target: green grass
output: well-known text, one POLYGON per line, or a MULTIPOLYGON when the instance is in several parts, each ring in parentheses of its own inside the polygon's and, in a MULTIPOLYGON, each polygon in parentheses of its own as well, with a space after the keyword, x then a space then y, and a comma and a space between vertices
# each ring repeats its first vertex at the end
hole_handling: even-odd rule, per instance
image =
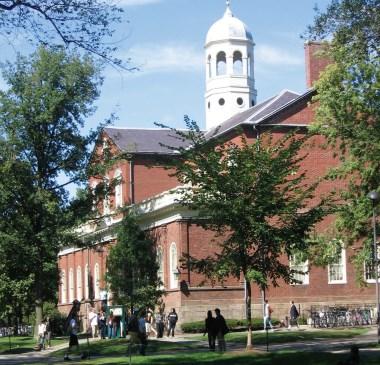
MULTIPOLYGON (((33 349, 38 341, 31 336, 11 336, 10 340, 11 346, 10 350, 9 337, 0 337, 0 354, 9 353, 24 353, 34 351, 33 349)), ((68 338, 61 338, 57 339, 52 339, 52 346, 63 343, 68 342, 68 338)))
MULTIPOLYGON (((270 353, 246 352, 221 354, 217 353, 199 352, 163 355, 133 356, 132 360, 132 364, 169 365, 191 365, 195 364, 204 365, 251 365, 249 364, 262 365, 278 364, 285 365, 333 365, 347 358, 347 354, 334 354, 322 352, 303 352, 281 351, 282 352, 270 353)), ((114 364, 125 365, 129 364, 129 359, 125 356, 115 356, 104 358, 92 358, 88 360, 76 361, 71 361, 70 364, 103 365, 112 365, 114 364)), ((362 353, 360 365, 379 365, 378 357, 362 353)), ((62 362, 56 364, 64 364, 63 360, 62 362)))
MULTIPOLYGON (((125 339, 113 339, 111 340, 105 340, 87 343, 81 343, 79 351, 74 352, 79 353, 84 351, 88 351, 94 356, 107 356, 124 355, 126 354, 129 342, 125 339)), ((149 353, 165 352, 168 351, 172 352, 184 350, 191 351, 195 349, 199 349, 200 345, 198 341, 180 342, 170 342, 150 340, 149 339, 148 344, 149 353)), ((66 350, 62 349, 54 352, 54 356, 59 357, 63 356, 66 350)))
MULTIPOLYGON (((268 332, 268 337, 269 343, 285 343, 301 341, 308 341, 325 339, 326 340, 330 339, 351 338, 368 332, 368 328, 346 328, 342 329, 335 329, 312 331, 301 331, 296 330, 288 331, 286 330, 282 331, 268 332)), ((238 333, 229 333, 226 337, 226 341, 229 342, 245 344, 247 339, 247 332, 240 332, 238 333)), ((266 332, 253 332, 252 339, 253 344, 266 344, 266 332)), ((197 336, 197 340, 202 338, 197 336)))

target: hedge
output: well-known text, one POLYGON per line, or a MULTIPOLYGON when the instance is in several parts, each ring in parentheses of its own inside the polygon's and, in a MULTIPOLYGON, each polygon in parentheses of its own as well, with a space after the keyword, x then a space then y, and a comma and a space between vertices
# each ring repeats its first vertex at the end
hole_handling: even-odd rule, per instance
MULTIPOLYGON (((181 328, 184 333, 203 333, 205 329, 205 320, 201 321, 189 322, 181 324, 181 328)), ((247 321, 243 319, 226 319, 227 324, 231 332, 232 331, 241 331, 247 329, 247 321)), ((263 318, 252 318, 252 324, 253 330, 263 330, 263 318)), ((272 323, 274 326, 279 324, 279 321, 276 319, 272 319, 272 323)))

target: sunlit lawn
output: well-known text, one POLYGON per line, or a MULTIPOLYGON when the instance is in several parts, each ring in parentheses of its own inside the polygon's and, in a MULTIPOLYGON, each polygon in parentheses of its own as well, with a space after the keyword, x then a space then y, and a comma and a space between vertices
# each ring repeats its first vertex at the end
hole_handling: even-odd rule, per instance
MULTIPOLYGON (((0 353, 22 353, 26 352, 35 351, 33 349, 38 341, 31 336, 12 336, 10 337, 0 337, 0 353)), ((68 342, 68 338, 60 338, 58 339, 52 339, 52 344, 53 346, 64 343, 68 342)))
MULTIPOLYGON (((285 343, 301 341, 324 340, 331 340, 343 338, 352 338, 359 335, 364 334, 369 331, 369 328, 343 328, 341 329, 331 329, 312 331, 297 330, 293 329, 290 331, 284 330, 272 332, 268 332, 268 339, 269 343, 285 343)), ((227 342, 229 342, 245 344, 247 339, 247 332, 238 332, 236 333, 229 333, 226 337, 227 342)), ((253 344, 266 344, 266 332, 253 332, 252 339, 253 344)), ((197 339, 201 339, 203 337, 197 337, 197 339)))
MULTIPOLYGON (((223 354, 206 352, 198 352, 194 351, 185 353, 175 352, 171 354, 164 355, 132 356, 132 364, 170 365, 191 365, 195 364, 206 365, 247 365, 251 364, 260 365, 278 364, 285 365, 334 365, 347 358, 347 354, 334 354, 322 352, 300 352, 284 351, 273 353, 250 352, 228 353, 223 354)), ((88 360, 71 361, 72 364, 101 365, 107 365, 116 364, 125 365, 129 364, 129 358, 126 356, 112 356, 108 357, 94 357, 88 360)), ((373 356, 366 355, 362 355, 360 365, 379 365, 379 359, 373 356)), ((63 361, 56 364, 65 364, 63 361)))

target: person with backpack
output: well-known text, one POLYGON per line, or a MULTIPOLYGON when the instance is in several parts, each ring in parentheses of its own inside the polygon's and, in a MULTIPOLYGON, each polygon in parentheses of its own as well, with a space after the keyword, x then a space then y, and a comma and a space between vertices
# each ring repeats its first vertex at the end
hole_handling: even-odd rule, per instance
POLYGON ((288 329, 291 329, 292 325, 294 325, 294 324, 299 328, 298 320, 299 314, 299 313, 296 306, 295 307, 294 301, 291 301, 290 314, 290 318, 289 322, 288 329))
POLYGON ((171 333, 173 338, 174 337, 174 333, 177 321, 178 321, 178 316, 175 310, 175 308, 172 308, 172 311, 168 314, 167 318, 168 322, 168 331, 167 336, 169 337, 171 333))

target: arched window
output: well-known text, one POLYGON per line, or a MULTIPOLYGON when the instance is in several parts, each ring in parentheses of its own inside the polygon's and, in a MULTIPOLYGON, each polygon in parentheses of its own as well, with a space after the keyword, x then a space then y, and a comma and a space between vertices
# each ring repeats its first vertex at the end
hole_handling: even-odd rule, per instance
POLYGON ((77 269, 77 298, 78 300, 82 300, 83 299, 82 282, 82 271, 80 266, 78 266, 77 269))
POLYGON ((211 55, 209 55, 207 60, 207 64, 208 76, 210 79, 212 76, 212 68, 211 59, 211 55))
POLYGON ((233 55, 233 74, 237 75, 241 75, 243 74, 243 70, 242 55, 240 51, 235 51, 233 55))
POLYGON ((219 52, 217 55, 217 75, 225 75, 227 71, 226 68, 226 56, 225 52, 219 52))
POLYGON ((176 275, 176 274, 178 270, 178 265, 177 248, 175 243, 173 242, 170 247, 170 287, 171 289, 179 287, 178 286, 178 279, 176 275))
POLYGON ((85 298, 88 299, 89 299, 89 268, 88 264, 86 264, 85 269, 85 276, 84 280, 85 284, 85 298))
POLYGON ((66 281, 66 277, 65 270, 62 270, 61 273, 61 302, 62 304, 66 303, 67 299, 66 292, 67 292, 66 281))
POLYGON ((122 207, 123 203, 122 190, 122 175, 120 170, 116 170, 115 175, 114 173, 115 185, 115 207, 117 208, 122 207))
POLYGON ((97 299, 101 298, 100 297, 100 274, 99 265, 97 262, 94 267, 94 297, 97 299))
POLYGON ((74 272, 73 268, 70 268, 69 273, 69 302, 72 303, 75 298, 74 297, 74 272))
POLYGON ((157 275, 161 282, 162 282, 162 287, 164 283, 164 260, 162 247, 159 247, 157 250, 157 257, 158 271, 157 275))
POLYGON ((106 177, 104 179, 104 189, 103 208, 103 215, 108 215, 110 212, 110 208, 109 189, 109 179, 110 178, 106 177))

